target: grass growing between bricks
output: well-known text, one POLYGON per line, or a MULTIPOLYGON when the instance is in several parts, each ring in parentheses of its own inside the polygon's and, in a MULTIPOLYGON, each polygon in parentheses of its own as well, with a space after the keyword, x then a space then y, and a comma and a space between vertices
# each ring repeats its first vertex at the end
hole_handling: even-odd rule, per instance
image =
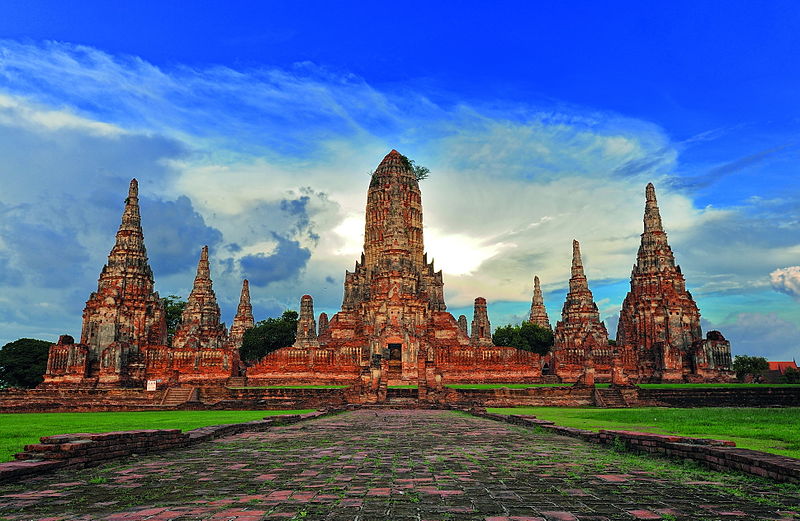
POLYGON ((597 431, 601 429, 626 430, 667 434, 676 434, 703 438, 733 440, 738 447, 762 451, 796 458, 800 458, 800 408, 700 408, 696 409, 672 408, 593 409, 583 408, 523 407, 519 408, 492 408, 487 411, 503 414, 530 414, 539 418, 552 421, 559 425, 597 431))
POLYGON ((213 425, 238 423, 261 419, 268 415, 308 413, 312 410, 261 410, 257 411, 154 411, 132 412, 46 413, 14 413, 0 414, 0 462, 12 460, 15 453, 21 452, 26 444, 38 443, 40 437, 57 434, 78 433, 97 433, 115 431, 145 429, 177 429, 188 430, 213 425))
POLYGON ((401 410, 358 410, 307 422, 229 436, 168 453, 140 455, 99 467, 45 475, 19 483, 0 485, 0 518, 19 521, 53 516, 77 520, 70 513, 79 512, 91 519, 326 519, 333 521, 360 519, 485 521, 489 519, 584 519, 626 521, 636 518, 689 521, 791 519, 800 507, 800 487, 795 484, 779 484, 738 473, 721 473, 686 464, 609 449, 537 429, 517 426, 451 411, 401 410))

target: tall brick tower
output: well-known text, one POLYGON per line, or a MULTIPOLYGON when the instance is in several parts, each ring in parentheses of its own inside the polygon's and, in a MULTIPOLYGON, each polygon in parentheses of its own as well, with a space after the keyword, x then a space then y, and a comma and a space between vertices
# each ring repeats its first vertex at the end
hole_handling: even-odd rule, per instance
POLYGON ((418 383, 421 397, 445 381, 510 381, 514 379, 534 380, 540 377, 540 360, 538 355, 511 347, 493 346, 484 298, 476 302, 476 321, 472 329, 473 339, 467 336, 466 318, 462 316, 458 321, 446 310, 442 272, 436 271, 424 252, 421 195, 418 180, 408 159, 393 150, 385 156, 371 176, 367 197, 363 252, 353 271, 345 272, 343 308, 329 319, 325 328, 321 315, 316 339, 312 338, 314 320, 311 296, 302 297, 297 340, 293 346, 276 350, 248 369, 248 381, 257 383, 286 382, 319 383, 358 382, 379 400, 391 393, 383 386, 404 383, 418 383))
POLYGON ((552 327, 544 305, 542 291, 540 285, 539 276, 534 276, 534 289, 528 322, 535 325, 545 328, 552 331, 552 327))
POLYGON ((243 281, 239 304, 231 326, 228 338, 228 346, 232 349, 237 350, 241 348, 244 335, 246 331, 254 327, 254 320, 249 290, 249 281, 245 278, 243 281))
POLYGON ((88 377, 97 376, 99 369, 103 374, 101 380, 108 384, 122 380, 129 361, 135 360, 145 345, 166 344, 166 329, 163 303, 154 289, 154 277, 148 262, 141 225, 138 197, 138 182, 134 178, 130 183, 120 226, 116 236, 116 241, 100 274, 97 291, 91 294, 83 312, 83 322, 80 343, 88 348, 88 377))
POLYGON ((202 249, 193 286, 182 315, 180 324, 173 339, 173 348, 222 348, 227 336, 225 324, 220 322, 220 309, 213 290, 208 257, 208 247, 204 245, 202 249))
POLYGON ((637 257, 631 276, 631 289, 624 300, 617 332, 617 345, 632 347, 638 354, 640 380, 677 380, 681 378, 682 366, 682 357, 687 356, 693 343, 702 339, 699 310, 690 293, 686 290, 684 276, 676 263, 663 228, 654 186, 650 182, 646 188, 646 199, 644 217, 644 229, 637 257))
MULTIPOLYGON (((442 273, 435 271, 432 262, 428 262, 424 252, 421 195, 418 182, 408 160, 393 149, 386 155, 372 175, 367 197, 364 246, 364 252, 354 271, 345 273, 344 294, 342 311, 332 318, 327 332, 319 339, 324 343, 334 330, 339 338, 364 337, 364 356, 380 355, 391 362, 391 378, 416 378, 418 356, 428 357, 427 348, 423 338, 431 327, 432 314, 445 311, 442 273)), ((454 335, 458 328, 451 316, 454 335)))
POLYGON ((558 321, 554 333, 553 357, 555 373, 567 382, 576 381, 583 372, 588 360, 605 357, 610 357, 611 353, 608 342, 608 334, 604 323, 600 321, 598 308, 595 303, 585 275, 578 240, 573 240, 573 254, 569 290, 562 311, 562 320, 558 321))

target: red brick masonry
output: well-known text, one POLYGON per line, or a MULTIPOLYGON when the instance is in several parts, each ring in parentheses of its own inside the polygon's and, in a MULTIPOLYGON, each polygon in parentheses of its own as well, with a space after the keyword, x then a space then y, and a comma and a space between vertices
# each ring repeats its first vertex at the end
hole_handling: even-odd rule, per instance
POLYGON ((621 442, 629 450, 682 459, 691 459, 716 470, 736 470, 783 482, 800 482, 800 459, 791 458, 748 449, 736 448, 734 442, 723 440, 715 440, 671 435, 611 430, 602 430, 598 432, 556 425, 551 421, 538 419, 533 416, 490 414, 476 410, 471 412, 476 415, 523 426, 536 426, 559 434, 583 439, 590 442, 608 445, 621 442))
POLYGON ((25 452, 15 454, 17 461, 0 464, 0 482, 14 480, 27 476, 46 473, 52 470, 63 468, 81 468, 101 464, 113 459, 136 454, 159 452, 187 446, 219 437, 250 431, 263 431, 273 426, 288 424, 325 415, 327 413, 320 411, 298 415, 278 415, 250 422, 208 426, 184 432, 177 429, 139 430, 98 433, 82 433, 64 434, 42 437, 39 444, 25 445, 25 452))

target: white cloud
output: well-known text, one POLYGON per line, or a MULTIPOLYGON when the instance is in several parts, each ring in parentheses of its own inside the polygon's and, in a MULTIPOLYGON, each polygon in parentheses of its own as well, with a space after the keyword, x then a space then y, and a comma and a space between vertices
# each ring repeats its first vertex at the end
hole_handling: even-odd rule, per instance
POLYGON ((792 266, 778 269, 770 273, 770 281, 774 289, 779 292, 787 294, 800 301, 800 266, 792 266))
MULTIPOLYGON (((383 91, 354 76, 333 74, 307 63, 290 70, 171 67, 163 70, 137 58, 112 56, 96 49, 60 43, 28 45, 3 40, 0 44, 0 147, 7 175, 0 178, 0 203, 37 205, 54 200, 62 203, 55 215, 77 231, 91 258, 93 278, 110 246, 127 180, 136 174, 148 196, 170 201, 185 195, 206 223, 223 234, 214 267, 214 279, 219 299, 235 306, 241 275, 236 263, 247 255, 270 254, 276 247, 275 233, 312 252, 305 269, 290 280, 272 282, 263 290, 253 289, 253 297, 263 308, 296 304, 302 293, 313 293, 319 308, 336 309, 341 301, 343 270, 351 269, 362 248, 368 173, 392 147, 432 169, 430 178, 422 182, 426 242, 430 258, 445 272, 445 287, 451 307, 470 305, 474 297, 520 302, 520 311, 529 306, 532 275, 539 274, 546 292, 567 285, 572 238, 580 239, 589 282, 627 279, 639 244, 646 182, 655 181, 666 229, 691 287, 711 291, 743 291, 757 268, 761 273, 794 263, 798 253, 792 230, 778 236, 772 216, 751 220, 751 209, 697 208, 689 195, 668 189, 666 181, 678 166, 678 151, 664 131, 652 123, 584 108, 437 106, 421 93, 383 91), (60 152, 43 167, 27 149, 60 152), (88 200, 98 208, 92 219, 80 213, 88 200)), ((74 300, 79 308, 91 288, 80 282, 68 296, 29 297, 57 304, 74 300)), ((188 287, 192 276, 155 274, 158 283, 169 290, 188 287)), ((603 302, 603 312, 611 315, 620 302, 603 302)))

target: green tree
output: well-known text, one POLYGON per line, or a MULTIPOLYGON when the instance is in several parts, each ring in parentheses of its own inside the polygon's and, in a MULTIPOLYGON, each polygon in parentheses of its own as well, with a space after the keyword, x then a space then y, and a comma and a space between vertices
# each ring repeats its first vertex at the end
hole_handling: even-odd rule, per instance
POLYGON ((511 346, 520 349, 537 353, 543 355, 548 353, 553 345, 554 341, 553 333, 549 329, 527 322, 523 322, 518 326, 509 325, 497 328, 492 336, 493 344, 500 346, 511 346))
POLYGON ((781 378, 784 383, 792 384, 796 384, 800 383, 800 370, 796 369, 792 367, 788 367, 784 372, 781 378))
POLYGON ((242 359, 246 362, 253 362, 259 360, 269 353, 283 347, 287 347, 293 345, 295 341, 298 318, 298 312, 291 310, 283 311, 281 318, 270 318, 260 321, 251 329, 245 332, 240 353, 242 359))
POLYGON ((736 355, 733 362, 733 368, 736 373, 737 379, 741 381, 745 380, 747 376, 751 376, 756 380, 765 371, 769 370, 769 365, 766 359, 762 357, 743 355, 736 355))
POLYGON ((33 388, 43 381, 43 376, 46 370, 49 347, 52 342, 27 338, 23 338, 7 344, 0 349, 0 387, 10 387, 33 388))
POLYGON ((417 165, 414 160, 412 160, 402 154, 401 156, 410 170, 411 169, 414 174, 418 182, 429 177, 430 169, 421 165, 417 165))
POLYGON ((187 303, 185 300, 178 296, 174 295, 169 295, 169 296, 162 298, 165 310, 167 329, 167 345, 171 346, 173 337, 179 325, 180 325, 182 313, 187 303))

